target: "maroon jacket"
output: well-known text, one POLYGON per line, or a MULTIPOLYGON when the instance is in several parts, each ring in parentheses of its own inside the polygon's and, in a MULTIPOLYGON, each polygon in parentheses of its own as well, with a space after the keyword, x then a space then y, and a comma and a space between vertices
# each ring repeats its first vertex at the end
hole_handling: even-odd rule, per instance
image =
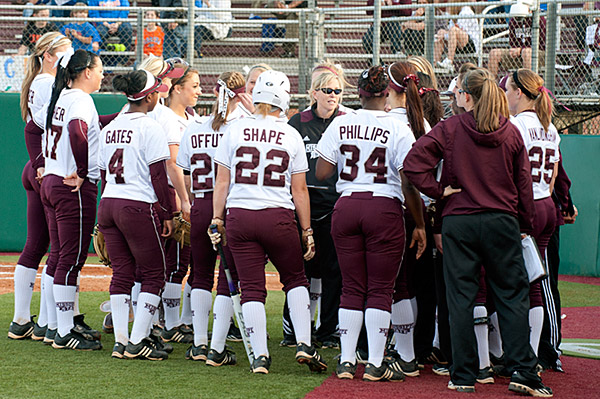
POLYGON ((441 216, 474 214, 484 212, 504 212, 519 218, 522 233, 530 233, 533 227, 534 209, 530 163, 526 149, 518 129, 505 118, 500 116, 500 128, 495 132, 484 134, 478 132, 472 111, 450 118, 437 124, 429 133, 418 139, 404 161, 404 172, 409 179, 421 192, 434 199, 438 199, 443 195, 444 187, 450 185, 455 188, 461 188, 462 192, 451 195, 446 202, 441 216), (437 182, 431 172, 442 158, 444 160, 441 181, 437 182))

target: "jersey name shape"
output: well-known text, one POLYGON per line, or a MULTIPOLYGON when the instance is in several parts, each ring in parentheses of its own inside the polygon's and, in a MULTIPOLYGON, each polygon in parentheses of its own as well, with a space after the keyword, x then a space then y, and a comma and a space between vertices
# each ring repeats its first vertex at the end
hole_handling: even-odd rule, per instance
POLYGON ((256 128, 245 128, 243 131, 244 141, 251 141, 266 142, 270 143, 274 141, 277 145, 282 145, 281 139, 284 134, 283 132, 278 132, 274 130, 269 130, 256 128))

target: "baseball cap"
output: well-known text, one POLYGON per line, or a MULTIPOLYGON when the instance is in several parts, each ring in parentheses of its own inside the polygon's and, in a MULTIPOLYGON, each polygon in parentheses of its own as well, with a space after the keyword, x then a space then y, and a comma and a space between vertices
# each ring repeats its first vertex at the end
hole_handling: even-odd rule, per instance
POLYGON ((169 90, 167 85, 162 84, 161 79, 156 78, 149 72, 145 70, 141 70, 146 73, 146 83, 144 87, 140 92, 127 96, 127 99, 133 101, 137 101, 141 99, 154 92, 166 92, 169 90))
POLYGON ((447 91, 442 92, 441 95, 449 96, 450 95, 454 95, 454 89, 456 88, 458 77, 454 77, 451 81, 448 87, 447 91))

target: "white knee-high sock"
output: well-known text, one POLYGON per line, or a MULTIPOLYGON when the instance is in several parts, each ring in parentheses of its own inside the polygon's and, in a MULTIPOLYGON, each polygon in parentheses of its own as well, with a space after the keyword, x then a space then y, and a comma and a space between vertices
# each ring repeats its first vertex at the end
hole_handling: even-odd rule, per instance
POLYGON ((288 305, 290 316, 294 329, 297 344, 298 343, 303 343, 311 347, 311 315, 309 307, 310 305, 310 301, 308 291, 305 287, 297 287, 287 292, 288 305))
POLYGON ((340 308, 338 313, 339 321, 339 328, 341 348, 341 353, 340 362, 349 362, 356 365, 356 347, 363 321, 364 315, 362 311, 340 308))
POLYGON ((138 302, 137 313, 133 325, 130 338, 130 342, 137 345, 144 338, 148 337, 154 315, 158 312, 158 308, 161 298, 157 295, 145 292, 141 292, 138 297, 138 302))
POLYGON ((386 341, 389 330, 391 315, 390 313, 379 309, 369 308, 365 310, 365 323, 367 332, 369 353, 368 362, 372 364, 376 367, 380 367, 383 359, 386 341))
POLYGON ((181 284, 173 283, 165 283, 164 291, 162 295, 162 299, 164 311, 165 321, 165 329, 170 330, 180 325, 180 320, 179 313, 181 298, 181 284))
POLYGON ((269 353, 267 345, 266 316, 264 303, 253 301, 255 302, 247 302, 242 305, 242 311, 247 332, 250 338, 250 342, 253 349, 255 358, 264 355, 268 357, 269 353))
POLYGON ((114 329, 115 343, 120 343, 127 346, 129 339, 129 327, 128 323, 129 319, 129 310, 131 298, 130 295, 121 294, 117 295, 110 295, 110 300, 112 317, 114 329))
POLYGON ((542 306, 538 306, 530 309, 529 312, 530 338, 530 343, 533 350, 537 357, 541 333, 543 325, 544 317, 544 310, 542 306))
POLYGON ((45 280, 45 274, 47 266, 45 265, 43 268, 40 279, 40 305, 38 318, 37 320, 37 324, 42 327, 46 326, 48 322, 46 302, 45 298, 46 294, 45 291, 46 287, 45 280))
POLYGON ((47 322, 48 329, 57 329, 57 312, 56 305, 54 297, 54 292, 53 288, 54 284, 53 282, 54 278, 46 274, 44 275, 45 283, 45 291, 47 314, 47 322))
POLYGON ((208 324, 210 312, 212 305, 212 295, 210 291, 199 289, 192 289, 190 295, 190 303, 191 309, 190 313, 193 314, 192 320, 194 331, 194 345, 198 346, 202 344, 207 345, 208 343, 208 324))
POLYGON ((133 310, 134 316, 135 318, 135 313, 136 311, 138 298, 141 290, 141 282, 134 282, 134 284, 131 291, 131 303, 133 310))
POLYGON ((391 320, 395 338, 395 348, 402 359, 407 362, 411 362, 415 357, 413 339, 415 323, 415 316, 413 312, 413 308, 409 299, 404 299, 392 305, 391 320))
POLYGON ((35 280, 37 270, 25 267, 21 265, 17 265, 14 274, 14 311, 13 322, 22 325, 30 321, 31 320, 30 307, 31 301, 35 280))
POLYGON ((315 316, 317 311, 321 296, 322 292, 322 280, 319 278, 311 278, 310 283, 309 293, 310 299, 310 319, 311 321, 315 320, 315 316))
POLYGON ((74 322, 73 321, 76 295, 76 286, 57 285, 55 284, 53 288, 57 314, 58 334, 62 337, 66 336, 74 326, 74 322))
POLYGON ((78 315, 82 313, 80 313, 79 304, 80 284, 80 275, 78 275, 76 284, 76 288, 74 304, 74 315, 78 315))
MULTIPOLYGON (((184 286, 183 292, 183 296, 181 308, 181 317, 180 319, 181 323, 188 325, 192 324, 192 319, 191 296, 192 286, 187 282, 184 286)), ((211 297, 211 303, 212 301, 212 295, 211 297)))
POLYGON ((233 315, 233 303, 231 297, 222 295, 217 295, 214 302, 213 309, 213 328, 210 348, 220 353, 222 352, 225 346, 226 338, 229 328, 231 319, 233 315))
POLYGON ((498 320, 498 316, 495 311, 489 318, 489 349, 491 354, 499 358, 503 355, 502 342, 498 320))
POLYGON ((473 313, 474 320, 480 319, 482 321, 474 324, 474 330, 476 338, 478 351, 479 361, 479 370, 490 367, 488 333, 487 317, 487 310, 485 306, 475 306, 473 313))

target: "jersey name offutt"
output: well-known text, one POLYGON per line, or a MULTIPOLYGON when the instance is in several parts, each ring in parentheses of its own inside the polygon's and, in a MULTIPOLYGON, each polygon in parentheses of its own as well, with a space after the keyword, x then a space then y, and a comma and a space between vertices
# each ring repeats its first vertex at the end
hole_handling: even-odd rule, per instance
POLYGON ((359 125, 349 125, 345 126, 340 126, 339 129, 340 140, 349 139, 357 139, 361 140, 378 141, 382 144, 386 144, 388 140, 389 130, 385 130, 379 127, 375 127, 359 125), (363 126, 365 128, 363 134, 362 130, 363 126))
POLYGON ((218 147, 219 141, 223 134, 218 132, 204 132, 202 133, 192 134, 190 137, 190 143, 193 149, 200 148, 214 148, 218 147))

